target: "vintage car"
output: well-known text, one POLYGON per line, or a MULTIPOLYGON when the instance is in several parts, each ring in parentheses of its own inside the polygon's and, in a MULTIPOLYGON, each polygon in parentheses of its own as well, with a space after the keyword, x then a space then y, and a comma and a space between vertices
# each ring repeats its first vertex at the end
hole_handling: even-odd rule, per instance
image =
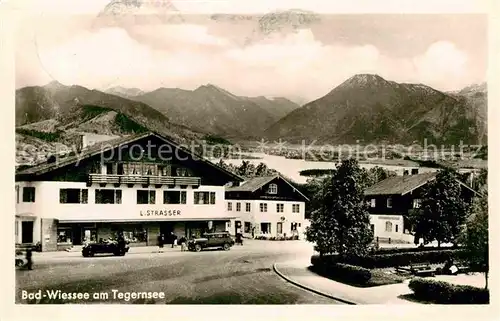
POLYGON ((15 254, 15 265, 19 267, 23 267, 27 265, 27 261, 25 251, 18 249, 16 249, 15 254))
POLYGON ((125 247, 121 248, 116 240, 109 240, 105 241, 101 241, 97 243, 88 243, 83 246, 82 251, 82 255, 85 257, 91 257, 97 254, 106 253, 113 254, 117 256, 124 256, 129 250, 129 242, 126 242, 125 247))
POLYGON ((202 237, 189 240, 187 244, 189 250, 199 252, 203 249, 212 248, 220 248, 225 250, 229 250, 235 243, 231 236, 228 232, 216 232, 212 233, 206 233, 202 235, 202 237))

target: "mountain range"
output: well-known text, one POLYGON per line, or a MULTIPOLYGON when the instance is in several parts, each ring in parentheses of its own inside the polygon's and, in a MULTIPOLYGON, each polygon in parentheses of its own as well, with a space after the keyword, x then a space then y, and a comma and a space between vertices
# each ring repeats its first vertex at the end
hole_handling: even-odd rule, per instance
MULTIPOLYGON (((461 141, 471 144, 487 142, 487 84, 472 85, 456 92, 442 92, 422 84, 397 83, 372 74, 358 74, 348 79, 321 98, 305 104, 301 107, 287 98, 248 97, 238 96, 212 84, 203 85, 194 90, 187 90, 175 88, 160 88, 147 93, 137 88, 113 87, 105 91, 93 90, 77 85, 67 86, 55 81, 43 86, 33 86, 21 88, 16 91, 16 136, 19 151, 27 143, 37 146, 40 151, 53 150, 57 144, 72 145, 82 132, 118 136, 149 130, 153 130, 170 137, 180 143, 212 137, 239 140, 281 139, 290 142, 306 140, 330 143, 389 143, 410 144, 427 139, 429 143, 457 144, 461 141)), ((25 152, 20 162, 31 162, 25 152)))
POLYGON ((388 81, 377 75, 371 74, 358 74, 348 79, 324 96, 293 111, 266 130, 264 136, 268 139, 275 140, 282 139, 289 142, 312 141, 347 144, 358 143, 393 143, 404 144, 423 143, 426 138, 428 143, 457 144, 461 141, 467 144, 485 143, 487 139, 487 93, 486 84, 468 87, 455 93, 445 93, 422 84, 410 84, 388 81))
POLYGON ((194 90, 187 90, 175 88, 160 88, 151 92, 134 95, 135 89, 116 91, 114 93, 130 99, 144 103, 165 114, 172 122, 183 125, 196 130, 228 138, 253 139, 260 136, 264 130, 293 110, 301 106, 283 97, 270 98, 262 97, 249 97, 237 96, 215 85, 209 84, 201 86, 194 90))

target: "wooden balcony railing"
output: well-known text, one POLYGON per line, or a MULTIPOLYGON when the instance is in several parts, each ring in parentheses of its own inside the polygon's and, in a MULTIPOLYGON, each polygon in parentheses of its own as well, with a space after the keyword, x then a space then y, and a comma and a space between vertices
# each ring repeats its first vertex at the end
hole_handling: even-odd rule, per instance
POLYGON ((200 186, 201 182, 201 178, 197 177, 183 177, 161 176, 132 175, 100 174, 89 174, 89 184, 131 184, 154 185, 167 185, 176 186, 183 185, 196 186, 200 186))

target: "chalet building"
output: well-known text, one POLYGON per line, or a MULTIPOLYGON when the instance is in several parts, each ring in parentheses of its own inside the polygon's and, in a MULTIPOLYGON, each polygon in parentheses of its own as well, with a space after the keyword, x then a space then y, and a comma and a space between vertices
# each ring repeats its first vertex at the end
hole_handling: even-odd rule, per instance
MULTIPOLYGON (((435 179, 437 172, 430 172, 428 173, 390 177, 370 187, 365 190, 365 199, 369 206, 370 219, 371 227, 374 233, 375 237, 405 240, 413 242, 413 237, 410 233, 411 226, 408 221, 409 212, 413 209, 420 208, 423 194, 428 183, 435 179)), ((459 181, 462 186, 462 197, 470 201, 476 192, 465 184, 459 181)))
POLYGON ((267 236, 292 236, 296 235, 303 238, 303 232, 308 221, 305 218, 305 203, 310 200, 285 179, 279 175, 274 176, 252 178, 238 186, 233 186, 226 189, 226 204, 227 216, 235 216, 236 218, 231 220, 231 233, 237 233, 238 229, 246 237, 258 236, 262 235, 267 236))
POLYGON ((225 184, 238 184, 243 179, 196 155, 166 138, 154 133, 146 133, 103 142, 84 148, 78 153, 57 159, 51 156, 46 163, 18 170, 15 177, 16 201, 15 237, 17 243, 32 243, 41 242, 42 251, 52 251, 64 249, 68 247, 111 237, 118 231, 122 231, 132 245, 156 245, 159 232, 168 235, 173 232, 179 237, 183 235, 190 237, 207 230, 224 231, 228 229, 229 223, 236 216, 226 211, 225 196, 225 184))

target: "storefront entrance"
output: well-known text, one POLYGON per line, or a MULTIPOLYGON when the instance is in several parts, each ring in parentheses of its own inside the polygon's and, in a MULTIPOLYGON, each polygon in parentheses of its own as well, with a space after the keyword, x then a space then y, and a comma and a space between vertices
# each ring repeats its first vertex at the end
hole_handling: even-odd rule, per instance
POLYGON ((22 221, 21 224, 21 242, 24 243, 33 243, 33 225, 34 225, 33 221, 22 221))

